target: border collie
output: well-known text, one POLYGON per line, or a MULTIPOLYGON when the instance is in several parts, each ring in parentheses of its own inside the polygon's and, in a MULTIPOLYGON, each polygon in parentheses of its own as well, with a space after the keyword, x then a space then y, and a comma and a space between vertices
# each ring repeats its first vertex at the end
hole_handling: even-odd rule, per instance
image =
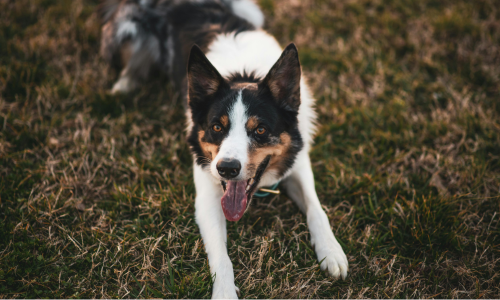
POLYGON ((187 111, 188 142, 194 158, 194 180, 196 188, 195 215, 208 257, 211 272, 214 277, 212 298, 237 298, 233 269, 227 250, 226 221, 239 221, 248 207, 253 195, 258 189, 278 183, 306 216, 312 243, 321 267, 335 278, 347 276, 348 261, 340 245, 335 238, 327 216, 322 208, 315 189, 309 153, 315 128, 314 99, 303 77, 296 46, 290 43, 283 51, 276 39, 262 29, 264 18, 258 6, 250 0, 107 0, 101 4, 100 11, 103 19, 101 53, 113 65, 121 69, 119 78, 112 88, 113 93, 130 91, 148 78, 153 68, 165 72, 185 100, 187 111))

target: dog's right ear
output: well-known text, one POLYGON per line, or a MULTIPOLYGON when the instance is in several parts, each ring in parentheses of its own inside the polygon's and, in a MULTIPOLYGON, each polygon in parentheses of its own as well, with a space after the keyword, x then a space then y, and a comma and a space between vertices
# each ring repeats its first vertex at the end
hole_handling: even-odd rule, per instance
POLYGON ((206 101, 217 92, 223 83, 223 78, 216 69, 210 62, 200 48, 196 45, 194 45, 191 50, 188 62, 187 76, 188 82, 188 104, 192 109, 199 104, 201 104, 206 101))

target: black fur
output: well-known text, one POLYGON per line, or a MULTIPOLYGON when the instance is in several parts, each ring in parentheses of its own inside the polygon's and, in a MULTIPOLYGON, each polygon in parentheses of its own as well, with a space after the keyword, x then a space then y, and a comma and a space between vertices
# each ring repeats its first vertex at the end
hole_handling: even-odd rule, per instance
POLYGON ((175 52, 174 59, 175 63, 172 67, 171 76, 177 81, 176 85, 180 88, 184 96, 187 87, 186 82, 181 80, 186 77, 186 66, 188 59, 188 53, 193 45, 198 45, 203 52, 207 51, 208 46, 217 35, 222 33, 241 32, 255 29, 250 23, 233 14, 227 7, 216 2, 212 2, 194 3, 188 2, 177 6, 172 7, 169 11, 168 16, 171 21, 174 37, 175 52))

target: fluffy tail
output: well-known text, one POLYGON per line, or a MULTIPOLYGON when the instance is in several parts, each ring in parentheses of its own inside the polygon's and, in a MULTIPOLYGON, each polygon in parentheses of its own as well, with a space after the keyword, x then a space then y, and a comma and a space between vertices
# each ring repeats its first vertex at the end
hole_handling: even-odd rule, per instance
POLYGON ((250 0, 222 0, 233 12, 233 13, 249 22, 257 28, 261 28, 264 24, 264 15, 259 7, 254 1, 250 0))

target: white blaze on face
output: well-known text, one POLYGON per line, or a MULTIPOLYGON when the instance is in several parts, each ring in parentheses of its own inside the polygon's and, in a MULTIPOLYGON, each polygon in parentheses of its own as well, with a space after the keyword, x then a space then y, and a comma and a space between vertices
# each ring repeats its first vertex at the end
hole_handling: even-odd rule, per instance
POLYGON ((248 149, 250 141, 246 129, 246 123, 248 119, 247 113, 247 109, 242 100, 242 90, 240 90, 234 103, 229 111, 229 119, 230 129, 228 134, 221 144, 219 152, 211 164, 211 172, 215 177, 220 179, 216 166, 220 159, 228 160, 232 160, 234 159, 239 161, 241 165, 241 170, 239 175, 232 180, 241 180, 245 179, 246 169, 248 158, 248 149))

